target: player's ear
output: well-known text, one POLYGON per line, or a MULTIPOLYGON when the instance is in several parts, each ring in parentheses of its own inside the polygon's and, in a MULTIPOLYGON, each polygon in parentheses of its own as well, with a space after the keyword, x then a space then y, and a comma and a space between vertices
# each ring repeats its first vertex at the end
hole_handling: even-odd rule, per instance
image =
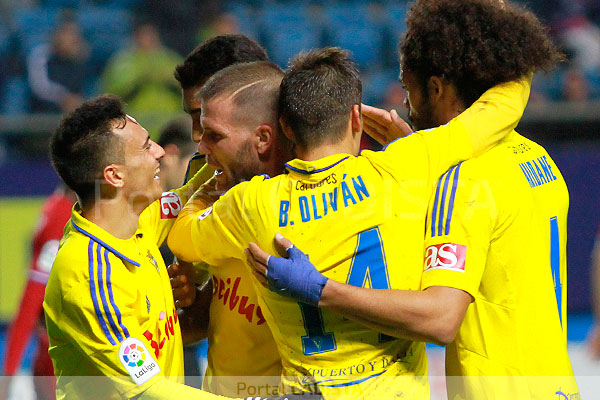
POLYGON ((118 165, 110 164, 104 168, 103 172, 103 176, 106 184, 116 188, 122 188, 124 185, 125 174, 126 175, 124 168, 118 165))
POLYGON ((272 146, 274 142, 274 130, 272 126, 268 124, 261 124, 255 128, 254 134, 256 139, 257 152, 261 155, 267 153, 272 146))
POLYGON ((351 117, 352 131, 355 135, 358 134, 362 134, 363 128, 363 122, 361 110, 361 106, 358 104, 356 104, 352 106, 351 117))
POLYGON ((444 82, 442 78, 438 76, 430 76, 427 83, 427 89, 429 97, 432 104, 437 104, 444 94, 444 82))

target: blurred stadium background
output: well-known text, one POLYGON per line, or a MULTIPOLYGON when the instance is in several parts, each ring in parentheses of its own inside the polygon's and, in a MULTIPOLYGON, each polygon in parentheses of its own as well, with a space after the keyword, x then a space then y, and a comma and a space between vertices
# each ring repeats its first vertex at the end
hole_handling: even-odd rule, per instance
MULTIPOLYGON (((48 137, 63 112, 73 108, 84 99, 106 91, 120 94, 129 105, 129 111, 156 137, 162 124, 181 113, 178 85, 172 76, 173 69, 198 42, 218 34, 240 32, 256 39, 267 49, 272 60, 284 67, 290 57, 302 50, 328 45, 335 45, 351 50, 361 70, 364 84, 364 103, 402 110, 404 94, 397 80, 398 73, 397 46, 405 27, 404 19, 410 3, 400 0, 369 1, 313 0, 239 0, 235 1, 193 0, 0 0, 0 361, 3 357, 5 328, 14 315, 26 280, 30 256, 30 239, 39 218, 41 204, 59 182, 47 157, 48 137)), ((577 375, 599 377, 600 366, 586 358, 583 342, 592 323, 590 256, 600 219, 600 0, 520 0, 547 24, 553 37, 569 57, 569 62, 552 72, 534 79, 531 101, 518 130, 546 147, 563 172, 571 194, 568 247, 569 276, 568 280, 569 333, 577 375)), ((27 375, 30 350, 21 373, 27 375)), ((32 392, 24 391, 18 398, 30 398, 32 392)))

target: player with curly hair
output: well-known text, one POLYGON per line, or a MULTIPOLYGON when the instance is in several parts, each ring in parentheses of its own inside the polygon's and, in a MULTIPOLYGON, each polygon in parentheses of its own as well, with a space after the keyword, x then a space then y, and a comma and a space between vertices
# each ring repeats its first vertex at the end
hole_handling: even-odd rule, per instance
MULTIPOLYGON (((576 399, 579 395, 566 348, 566 222, 568 206, 568 191, 559 170, 546 151, 536 143, 513 131, 486 154, 451 167, 434 185, 425 226, 424 265, 420 291, 380 290, 359 288, 327 278, 317 305, 390 335, 446 345, 446 368, 449 399, 549 398, 558 395, 576 399)), ((401 79, 407 90, 406 106, 414 129, 425 129, 448 123, 474 102, 488 88, 538 70, 548 69, 562 58, 535 16, 518 6, 493 0, 419 0, 409 11, 407 22, 408 31, 401 44, 401 79)), ((316 282, 323 276, 300 253, 292 250, 290 260, 271 257, 251 244, 255 268, 278 282, 294 298, 303 299, 310 285, 299 287, 290 277, 306 276, 316 282)), ((399 130, 397 114, 364 106, 366 130, 381 138, 399 130)), ((410 246, 407 236, 396 236, 397 246, 410 246)), ((280 250, 292 246, 290 241, 279 238, 280 250)), ((491 119, 481 123, 481 128, 501 122, 491 119)), ((409 268, 407 264, 396 264, 389 269, 409 268)), ((366 269, 373 268, 373 260, 369 260, 366 269)))

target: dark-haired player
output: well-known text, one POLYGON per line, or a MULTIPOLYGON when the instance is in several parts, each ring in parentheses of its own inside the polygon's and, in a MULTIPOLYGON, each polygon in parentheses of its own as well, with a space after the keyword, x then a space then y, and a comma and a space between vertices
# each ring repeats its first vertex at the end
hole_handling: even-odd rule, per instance
MULTIPOLYGON (((424 269, 420 292, 366 290, 329 279, 318 302, 319 306, 357 320, 395 336, 413 338, 447 345, 446 366, 449 399, 579 398, 566 346, 566 261, 565 254, 568 193, 560 171, 542 147, 512 131, 499 145, 483 155, 454 166, 438 180, 433 190, 426 223, 422 227, 426 233, 424 269)), ((407 22, 408 30, 401 47, 402 80, 407 90, 406 106, 415 129, 425 129, 446 123, 472 104, 488 87, 540 68, 551 67, 560 57, 538 20, 530 13, 508 3, 501 5, 494 0, 421 0, 410 9, 407 22)), ((278 273, 280 264, 253 246, 260 263, 269 264, 269 275, 278 273)), ((290 266, 299 274, 308 274, 315 269, 299 259, 290 266)), ((378 124, 372 124, 376 131, 392 119, 383 112, 378 124)), ((394 239, 397 246, 408 246, 407 235, 399 235, 394 239)), ((407 268, 407 263, 388 263, 392 269, 407 268)), ((491 119, 482 123, 481 128, 501 122, 491 119)))
POLYGON ((53 164, 61 178, 77 195, 78 199, 66 228, 46 289, 44 308, 50 345, 49 352, 57 379, 57 399, 112 398, 166 399, 179 398, 219 399, 219 396, 183 386, 183 360, 180 324, 173 300, 168 274, 158 248, 163 241, 187 198, 198 186, 203 176, 199 172, 187 186, 163 194, 158 172, 164 150, 149 138, 148 132, 124 112, 121 101, 113 96, 101 96, 85 103, 63 119, 51 138, 51 156, 53 164))
MULTIPOLYGON (((200 197, 185 206, 170 234, 168 244, 177 256, 186 261, 203 260, 210 264, 218 264, 229 258, 245 260, 244 250, 250 240, 272 250, 274 233, 283 232, 311 251, 311 258, 328 277, 378 288, 418 289, 420 284, 423 232, 428 200, 435 180, 452 165, 487 149, 515 127, 524 109, 529 87, 527 83, 513 83, 491 90, 470 108, 446 126, 427 133, 419 132, 388 146, 384 152, 365 152, 358 156, 362 124, 360 108, 362 90, 358 71, 346 52, 332 47, 300 55, 282 80, 279 99, 280 120, 285 134, 294 141, 297 158, 286 164, 287 173, 270 179, 262 176, 234 186, 207 210, 200 197), (480 126, 488 118, 504 122, 500 124, 480 126), (373 259, 372 270, 365 269, 365 259, 373 259), (397 237, 407 238, 404 246, 396 246, 397 237), (388 266, 407 265, 401 269, 388 266)), ((340 395, 344 398, 429 398, 424 343, 382 335, 342 316, 316 307, 323 281, 315 283, 307 276, 295 276, 295 281, 314 283, 299 303, 256 284, 264 317, 272 331, 282 358, 284 391, 322 392, 325 398, 340 395)), ((208 115, 211 105, 209 100, 202 111, 208 115)), ((217 106, 226 95, 212 99, 217 106)))
MULTIPOLYGON (((244 67, 236 67, 237 73, 235 79, 250 82, 261 71, 267 71, 263 78, 277 79, 276 86, 281 79, 281 71, 273 71, 270 66, 253 64, 267 60, 267 54, 259 44, 243 35, 232 34, 214 37, 198 45, 176 69, 175 76, 182 88, 184 110, 192 117, 192 140, 197 143, 200 151, 193 156, 186 179, 192 176, 207 156, 213 166, 223 171, 219 179, 237 183, 241 176, 251 177, 265 172, 278 174, 282 167, 281 157, 288 157, 289 150, 273 152, 276 147, 269 145, 263 148, 270 154, 248 148, 247 143, 260 123, 270 124, 275 141, 281 133, 277 127, 277 118, 268 111, 275 112, 276 107, 269 98, 249 110, 230 104, 231 110, 222 110, 214 116, 213 120, 219 120, 221 128, 219 141, 214 130, 204 137, 200 119, 202 106, 198 93, 212 76, 225 68, 235 64, 252 63, 251 79, 243 78, 244 67), (256 118, 242 118, 247 111, 256 118)), ((177 275, 194 275, 198 282, 206 275, 206 265, 196 266, 194 274, 183 264, 170 267, 176 298, 183 301, 194 297, 200 302, 209 290, 208 296, 213 297, 209 312, 210 324, 207 331, 209 340, 208 361, 203 388, 213 393, 236 397, 244 393, 254 393, 250 381, 257 382, 263 377, 274 386, 278 384, 281 371, 280 358, 271 333, 263 319, 259 317, 259 309, 255 293, 246 270, 234 260, 225 268, 221 265, 208 267, 214 286, 209 284, 197 297, 194 291, 183 292, 189 285, 181 282, 177 275), (224 293, 231 293, 231 299, 224 293)), ((207 328, 198 317, 201 313, 185 310, 194 320, 193 326, 207 328)), ((228 188, 221 185, 220 190, 224 191, 228 188)), ((184 340, 188 330, 184 330, 184 340)), ((277 95, 271 90, 268 94, 277 95)))

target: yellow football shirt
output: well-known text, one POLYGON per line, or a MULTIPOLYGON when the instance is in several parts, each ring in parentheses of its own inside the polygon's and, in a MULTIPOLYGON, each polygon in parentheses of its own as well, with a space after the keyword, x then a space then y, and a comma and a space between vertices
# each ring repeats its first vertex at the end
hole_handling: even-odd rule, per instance
MULTIPOLYGON (((309 254, 312 262, 328 278, 354 285, 382 289, 418 290, 421 282, 423 234, 428 202, 436 180, 448 167, 487 149, 515 127, 525 106, 529 85, 526 80, 492 88, 467 111, 446 125, 427 132, 418 132, 392 143, 382 152, 365 151, 358 157, 347 154, 337 154, 314 161, 293 160, 286 165, 288 173, 271 179, 258 177, 234 187, 209 209, 193 213, 194 205, 187 205, 170 234, 168 242, 175 254, 188 261, 203 260, 215 266, 230 258, 245 259, 244 250, 251 240, 272 254, 274 233, 280 232, 309 254)), ((321 391, 326 398, 429 399, 424 343, 387 337, 328 310, 293 301, 270 291, 254 281, 259 293, 259 302, 279 349, 283 366, 283 391, 321 391)))
MULTIPOLYGON (((264 317, 248 270, 240 259, 231 258, 217 266, 208 266, 204 263, 195 263, 196 277, 203 281, 208 273, 213 283, 213 296, 209 310, 210 322, 208 328, 208 363, 204 378, 203 389, 216 394, 232 397, 262 396, 266 397, 275 394, 280 383, 281 361, 274 339, 264 317)), ((193 175, 204 163, 204 156, 196 153, 190 161, 186 175, 193 175)))
POLYGON ((68 223, 47 285, 44 306, 50 345, 49 351, 57 378, 57 399, 133 397, 148 389, 160 376, 183 384, 184 376, 181 332, 168 275, 158 247, 165 239, 183 204, 198 185, 195 178, 192 183, 177 190, 165 193, 141 213, 136 235, 126 240, 116 238, 82 216, 76 203, 68 223))
POLYGON ((556 398, 560 391, 570 397, 578 392, 566 347, 566 247, 568 191, 560 171, 546 151, 536 143, 512 132, 505 140, 484 155, 458 164, 441 177, 432 196, 426 227, 426 249, 422 287, 443 286, 461 289, 469 293, 473 298, 455 341, 447 346, 446 366, 448 378, 449 399, 503 399, 514 398, 541 399, 556 398))

